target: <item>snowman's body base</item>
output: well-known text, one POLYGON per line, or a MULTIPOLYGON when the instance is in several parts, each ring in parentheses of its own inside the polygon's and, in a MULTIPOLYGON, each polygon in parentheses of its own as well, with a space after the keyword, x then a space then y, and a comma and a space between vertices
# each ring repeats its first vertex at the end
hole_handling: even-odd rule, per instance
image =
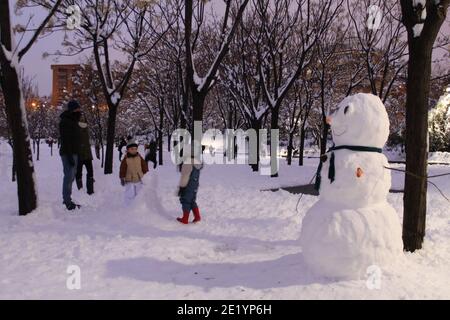
POLYGON ((359 279, 366 276, 366 271, 369 266, 375 265, 381 268, 392 263, 402 255, 401 229, 396 212, 387 202, 383 202, 360 208, 346 208, 338 204, 324 200, 319 200, 307 213, 303 220, 300 240, 305 262, 315 274, 326 277, 344 279, 359 279))

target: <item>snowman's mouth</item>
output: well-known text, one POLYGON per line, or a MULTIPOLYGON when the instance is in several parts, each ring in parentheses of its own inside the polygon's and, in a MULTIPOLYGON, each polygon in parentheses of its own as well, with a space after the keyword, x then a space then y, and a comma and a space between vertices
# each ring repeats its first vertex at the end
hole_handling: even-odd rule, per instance
POLYGON ((332 131, 333 135, 336 136, 341 136, 347 132, 347 127, 337 127, 339 128, 334 128, 332 131))

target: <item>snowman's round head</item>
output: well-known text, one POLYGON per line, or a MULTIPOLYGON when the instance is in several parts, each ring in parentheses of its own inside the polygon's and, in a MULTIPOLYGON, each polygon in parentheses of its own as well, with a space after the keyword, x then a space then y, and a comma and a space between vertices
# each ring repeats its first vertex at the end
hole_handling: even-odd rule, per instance
POLYGON ((385 145, 389 134, 389 119, 385 107, 379 97, 371 94, 360 93, 355 95, 347 97, 339 104, 337 111, 330 116, 329 120, 331 127, 333 140, 336 146, 342 145, 365 146, 381 148, 385 145))

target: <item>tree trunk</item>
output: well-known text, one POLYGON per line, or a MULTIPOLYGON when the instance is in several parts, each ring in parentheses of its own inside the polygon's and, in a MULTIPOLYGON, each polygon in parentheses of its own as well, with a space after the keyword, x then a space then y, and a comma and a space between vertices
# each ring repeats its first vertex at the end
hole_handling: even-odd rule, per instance
POLYGON ((163 147, 163 139, 164 133, 163 135, 164 117, 164 106, 163 104, 161 108, 160 106, 159 122, 158 139, 158 145, 159 153, 158 151, 159 159, 158 158, 159 165, 163 165, 163 152, 164 154, 163 147))
POLYGON ((446 11, 449 5, 450 1, 442 0, 438 6, 434 1, 427 1, 427 15, 422 32, 418 37, 414 35, 413 27, 417 24, 420 13, 413 7, 413 1, 401 0, 403 22, 408 32, 408 41, 409 53, 406 110, 406 171, 421 177, 420 178, 407 174, 405 176, 403 234, 404 250, 412 252, 421 248, 425 234, 425 230, 427 203, 427 182, 428 138, 428 103, 430 87, 432 52, 435 40, 442 25, 445 20, 446 11))
POLYGON ((303 166, 304 164, 304 151, 306 134, 306 130, 304 125, 302 125, 300 132, 300 138, 299 157, 299 166, 303 166))
MULTIPOLYGON (((256 138, 257 142, 256 147, 256 163, 250 165, 254 173, 259 171, 260 155, 260 146, 259 131, 261 128, 261 122, 257 120, 256 120, 252 122, 252 129, 254 129, 256 133, 256 138)), ((248 152, 251 152, 251 149, 249 145, 248 148, 248 152)))
POLYGON ((233 122, 233 112, 230 110, 228 113, 228 118, 227 122, 228 121, 227 125, 225 129, 234 129, 233 122))
POLYGON ((100 160, 100 145, 98 141, 95 144, 95 148, 94 146, 95 151, 95 155, 98 160, 100 160))
POLYGON ((109 108, 108 119, 107 130, 106 151, 106 155, 104 165, 104 174, 113 174, 113 159, 115 134, 117 107, 116 105, 110 105, 109 108))
POLYGON ((163 144, 163 134, 161 130, 158 134, 158 150, 159 148, 158 157, 159 155, 158 161, 159 165, 163 165, 163 144))
POLYGON ((171 152, 171 135, 169 131, 168 136, 168 152, 171 152))
POLYGON ((14 159, 14 157, 13 155, 12 162, 12 182, 15 182, 16 180, 16 167, 14 159))
MULTIPOLYGON (((192 94, 193 99, 192 104, 193 102, 193 121, 203 121, 203 116, 204 102, 206 97, 205 95, 201 93, 196 92, 192 94)), ((193 122, 191 125, 192 129, 193 127, 193 122)))
POLYGON ((182 129, 187 129, 187 119, 186 119, 188 108, 189 101, 188 98, 188 94, 184 93, 186 94, 183 94, 183 100, 181 116, 180 127, 182 129))
MULTIPOLYGON (((191 125, 187 123, 188 121, 187 117, 187 113, 189 108, 190 97, 192 89, 191 88, 191 82, 193 78, 194 72, 193 68, 191 39, 192 31, 193 7, 193 0, 186 0, 184 6, 185 6, 184 27, 185 29, 184 34, 185 56, 185 72, 184 83, 183 100, 181 118, 181 128, 186 129, 190 129, 191 125)), ((181 73, 182 68, 180 68, 181 73)))
POLYGON ((101 168, 104 168, 105 156, 104 145, 102 141, 101 146, 101 168))
MULTIPOLYGON (((271 116, 271 129, 275 129, 275 130, 279 129, 279 124, 278 126, 279 120, 279 107, 276 107, 272 109, 271 116)), ((277 160, 272 158, 278 157, 278 155, 276 154, 272 154, 272 148, 270 148, 271 152, 270 150, 271 162, 277 160)), ((277 171, 277 173, 271 175, 272 178, 275 178, 279 176, 277 171)), ((272 140, 272 136, 271 139, 269 140, 272 140)))
MULTIPOLYGON (((407 85, 406 122, 406 171, 411 172, 424 178, 427 174, 427 160, 428 156, 427 143, 428 121, 428 108, 429 78, 431 67, 431 55, 427 56, 415 50, 410 52, 408 79, 407 85)), ((427 183, 425 178, 420 179, 407 174, 405 178, 404 207, 403 230, 403 240, 405 250, 413 252, 417 249, 421 249, 423 240, 425 234, 426 204, 427 183)))
POLYGON ((323 118, 323 130, 320 145, 320 154, 322 155, 326 153, 327 149, 328 136, 329 130, 329 126, 326 122, 325 115, 323 118))
MULTIPOLYGON (((13 172, 16 171, 18 192, 19 210, 19 215, 25 215, 33 211, 37 206, 37 199, 35 185, 33 178, 34 172, 34 167, 28 131, 27 127, 23 120, 25 118, 23 102, 21 98, 19 75, 15 69, 11 67, 9 63, 2 62, 2 69, 1 80, 7 113, 13 141, 13 172)), ((2 31, 6 28, 2 27, 2 31)))
POLYGON ((292 132, 293 133, 289 133, 288 147, 287 160, 287 164, 290 166, 292 164, 292 160, 293 150, 294 149, 293 145, 293 141, 294 133, 292 132))
POLYGON ((37 161, 41 160, 40 159, 40 139, 37 139, 37 144, 36 142, 37 146, 37 161))
MULTIPOLYGON (((3 92, 9 126, 11 132, 13 143, 13 154, 15 166, 17 170, 18 206, 20 215, 25 215, 33 211, 37 206, 37 198, 34 179, 34 167, 30 143, 28 128, 26 120, 25 107, 21 90, 21 84, 18 66, 13 64, 0 56, 0 63, 1 67, 0 82, 3 92)), ((7 50, 12 51, 12 42, 11 25, 9 13, 9 1, 0 1, 0 29, 1 43, 7 50)))

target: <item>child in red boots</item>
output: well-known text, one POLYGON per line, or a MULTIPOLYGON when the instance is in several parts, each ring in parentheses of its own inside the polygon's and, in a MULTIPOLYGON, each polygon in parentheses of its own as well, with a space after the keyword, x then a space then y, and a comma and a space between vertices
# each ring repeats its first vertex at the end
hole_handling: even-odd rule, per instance
POLYGON ((181 169, 181 179, 180 179, 178 195, 182 206, 183 213, 183 217, 177 219, 180 223, 185 224, 189 224, 189 219, 190 211, 192 210, 194 214, 194 218, 193 222, 197 223, 201 221, 200 211, 196 202, 197 193, 199 186, 200 171, 203 167, 200 161, 193 157, 183 162, 181 169))

